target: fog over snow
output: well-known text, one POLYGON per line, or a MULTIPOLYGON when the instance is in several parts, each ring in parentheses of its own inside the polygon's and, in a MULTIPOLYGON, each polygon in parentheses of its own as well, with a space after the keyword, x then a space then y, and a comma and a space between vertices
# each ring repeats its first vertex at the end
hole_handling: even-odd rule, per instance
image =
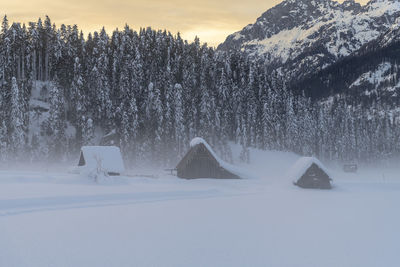
MULTIPOLYGON (((397 211, 397 204, 400 199, 400 179, 398 169, 361 167, 359 174, 346 174, 334 166, 327 164, 333 178, 333 190, 306 190, 294 186, 286 174, 299 157, 293 153, 255 150, 250 150, 251 164, 238 164, 245 171, 254 178, 226 180, 208 179, 189 180, 179 179, 161 170, 129 170, 128 176, 114 177, 111 183, 96 183, 84 176, 61 171, 57 172, 0 171, 0 266, 76 266, 246 266, 397 266, 400 216, 397 211)), ((233 146, 234 161, 238 162, 240 147, 233 146)))

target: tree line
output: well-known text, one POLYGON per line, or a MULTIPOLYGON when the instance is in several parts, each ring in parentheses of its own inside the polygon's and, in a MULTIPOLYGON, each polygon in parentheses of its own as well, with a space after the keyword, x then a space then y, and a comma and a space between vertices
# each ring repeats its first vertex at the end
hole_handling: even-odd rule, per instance
POLYGON ((129 166, 149 162, 169 166, 175 163, 187 151, 190 140, 198 135, 205 138, 225 160, 231 160, 230 141, 242 145, 241 159, 250 162, 249 147, 255 148, 291 151, 304 155, 314 155, 323 159, 345 161, 351 160, 370 161, 397 156, 400 150, 399 140, 400 134, 398 117, 396 113, 377 103, 370 107, 350 104, 346 98, 338 96, 332 97, 327 101, 317 101, 288 89, 284 75, 277 70, 268 70, 266 61, 250 59, 239 51, 221 52, 202 44, 198 38, 191 42, 183 40, 179 34, 145 28, 136 31, 127 26, 122 30, 114 30, 110 36, 104 29, 84 36, 77 26, 62 25, 57 28, 48 17, 28 24, 11 23, 4 16, 0 36, 0 161, 5 162, 18 160, 43 161, 60 161, 74 158, 82 145, 97 145, 100 136, 115 131, 125 160, 129 166), (39 88, 42 95, 40 100, 47 105, 42 109, 34 106, 39 88))

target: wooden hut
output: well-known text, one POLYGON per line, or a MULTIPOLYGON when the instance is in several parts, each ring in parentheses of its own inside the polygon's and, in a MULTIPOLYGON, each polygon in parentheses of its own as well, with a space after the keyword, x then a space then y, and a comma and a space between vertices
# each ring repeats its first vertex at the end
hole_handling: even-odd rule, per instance
POLYGON ((78 166, 78 173, 85 169, 88 170, 94 169, 100 167, 106 171, 109 175, 114 176, 120 175, 124 170, 124 166, 122 157, 119 148, 115 146, 82 146, 78 166))
POLYGON ((188 179, 206 178, 229 179, 235 179, 240 178, 236 171, 235 172, 235 167, 223 161, 216 155, 208 144, 204 139, 200 138, 196 138, 191 141, 189 150, 183 158, 178 164, 176 168, 178 177, 188 179))
POLYGON ((358 169, 358 165, 356 164, 344 164, 343 167, 343 171, 349 173, 356 173, 358 169))
POLYGON ((328 189, 331 189, 331 179, 326 168, 323 165, 318 159, 311 157, 303 157, 298 160, 292 168, 290 172, 291 179, 294 179, 294 184, 302 188, 328 189))

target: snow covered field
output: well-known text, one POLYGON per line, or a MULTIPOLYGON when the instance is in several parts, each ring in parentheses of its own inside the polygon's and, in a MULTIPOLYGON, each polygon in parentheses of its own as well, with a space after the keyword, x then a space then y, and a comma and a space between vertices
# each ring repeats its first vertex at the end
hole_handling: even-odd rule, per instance
POLYGON ((17 266, 71 266, 75 267, 106 266, 321 266, 398 266, 400 243, 400 216, 398 207, 400 202, 400 175, 398 170, 361 169, 358 175, 345 174, 340 171, 334 172, 334 189, 330 191, 301 189, 293 185, 284 175, 291 165, 297 160, 297 156, 289 153, 252 151, 252 165, 245 166, 252 174, 250 179, 236 180, 182 180, 155 170, 155 178, 133 177, 119 177, 112 183, 96 184, 75 174, 19 171, 0 171, 0 266, 8 267, 17 266))

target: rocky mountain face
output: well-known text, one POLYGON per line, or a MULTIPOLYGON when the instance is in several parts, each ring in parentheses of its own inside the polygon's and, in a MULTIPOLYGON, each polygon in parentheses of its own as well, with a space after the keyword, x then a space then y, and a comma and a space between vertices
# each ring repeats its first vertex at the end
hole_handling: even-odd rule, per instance
MULTIPOLYGON (((333 97, 345 97, 348 103, 352 105, 362 105, 369 109, 375 103, 381 104, 390 109, 397 109, 400 104, 400 40, 396 41, 395 38, 390 44, 378 46, 387 39, 383 38, 367 45, 355 54, 344 58, 324 69, 303 79, 291 84, 291 89, 298 92, 303 92, 314 99, 318 100, 325 99, 329 99, 333 97)), ((382 37, 387 37, 390 35, 386 35, 382 37)))
POLYGON ((244 29, 229 36, 218 48, 221 51, 241 50, 251 57, 264 60, 267 67, 276 71, 292 84, 305 79, 322 71, 348 57, 355 55, 361 51, 367 51, 372 47, 376 49, 387 46, 400 39, 400 0, 373 0, 363 6, 351 0, 340 3, 329 0, 286 0, 266 12, 253 24, 248 25, 244 29))

